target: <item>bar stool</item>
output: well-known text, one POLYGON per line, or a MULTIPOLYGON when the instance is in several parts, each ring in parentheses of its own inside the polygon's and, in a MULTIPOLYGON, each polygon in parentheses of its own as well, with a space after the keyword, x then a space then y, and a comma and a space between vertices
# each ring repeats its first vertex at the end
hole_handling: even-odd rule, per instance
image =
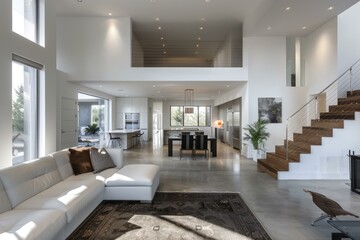
POLYGON ((139 132, 141 133, 136 133, 133 137, 134 141, 135 139, 135 144, 133 145, 137 145, 138 142, 140 142, 141 147, 142 145, 142 141, 141 136, 145 133, 143 132, 139 132))
POLYGON ((109 133, 109 140, 107 146, 107 148, 116 146, 116 141, 118 144, 120 149, 122 147, 121 142, 121 138, 119 137, 113 137, 111 133, 109 133))

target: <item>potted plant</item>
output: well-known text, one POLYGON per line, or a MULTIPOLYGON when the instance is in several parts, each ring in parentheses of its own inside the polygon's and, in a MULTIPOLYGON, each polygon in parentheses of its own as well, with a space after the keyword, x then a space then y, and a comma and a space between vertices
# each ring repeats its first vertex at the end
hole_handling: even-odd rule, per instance
POLYGON ((253 161, 257 161, 258 150, 262 149, 265 145, 265 141, 267 140, 270 135, 266 130, 266 126, 267 122, 263 119, 259 119, 259 120, 247 125, 244 129, 245 131, 244 133, 245 137, 243 138, 245 141, 249 141, 252 143, 254 151, 253 152, 253 161))
POLYGON ((85 129, 85 133, 91 134, 93 137, 100 129, 96 123, 91 124, 93 125, 88 125, 85 129))

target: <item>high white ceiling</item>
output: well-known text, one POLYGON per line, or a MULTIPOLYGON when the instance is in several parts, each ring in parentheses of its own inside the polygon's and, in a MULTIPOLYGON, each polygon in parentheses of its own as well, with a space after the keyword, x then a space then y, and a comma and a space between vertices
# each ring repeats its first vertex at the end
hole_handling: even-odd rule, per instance
MULTIPOLYGON (((231 29, 243 25, 243 36, 304 36, 354 4, 360 0, 81 0, 62 0, 57 2, 57 16, 64 16, 124 17, 131 17, 133 25, 133 31, 140 43, 156 46, 155 50, 160 52, 167 51, 169 55, 174 48, 179 48, 179 43, 183 43, 180 51, 194 52, 193 56, 207 60, 212 56, 208 54, 215 51, 225 39, 231 29), (162 50, 163 45, 173 45, 173 48, 162 50), (112 12, 112 16, 107 15, 112 12), (161 25, 161 30, 157 29, 161 25), (166 38, 161 41, 161 37, 166 38)), ((136 96, 140 94, 150 97, 157 93, 152 86, 157 83, 145 83, 141 84, 128 82, 117 83, 104 83, 100 89, 97 84, 89 83, 84 83, 84 85, 118 96, 124 96, 121 92, 114 89, 122 89, 130 96, 136 96)), ((204 99, 210 99, 216 92, 215 87, 225 91, 223 87, 229 84, 223 82, 219 83, 203 84, 190 82, 182 83, 162 82, 164 90, 159 90, 166 99, 177 97, 180 93, 173 94, 174 88, 184 89, 189 88, 195 88, 195 92, 209 92, 204 99)))

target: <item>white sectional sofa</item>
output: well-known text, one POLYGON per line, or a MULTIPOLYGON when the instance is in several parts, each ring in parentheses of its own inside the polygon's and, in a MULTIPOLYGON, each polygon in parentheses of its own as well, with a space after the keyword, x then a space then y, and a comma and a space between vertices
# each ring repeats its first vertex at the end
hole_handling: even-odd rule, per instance
POLYGON ((136 164, 122 166, 122 149, 107 149, 117 168, 107 169, 96 174, 87 173, 74 176, 69 157, 69 152, 64 150, 36 160, 0 170, 0 240, 25 239, 47 240, 54 239, 64 239, 69 236, 94 209, 104 200, 137 200, 151 202, 159 183, 159 167, 151 164, 136 164))

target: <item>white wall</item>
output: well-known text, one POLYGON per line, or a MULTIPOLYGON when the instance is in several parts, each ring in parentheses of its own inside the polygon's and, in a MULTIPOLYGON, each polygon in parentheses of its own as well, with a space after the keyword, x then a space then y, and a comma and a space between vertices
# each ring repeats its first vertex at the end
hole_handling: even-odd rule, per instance
POLYGON ((115 80, 123 73, 122 69, 126 68, 130 68, 131 62, 131 23, 129 18, 75 17, 57 17, 57 36, 58 42, 57 53, 57 66, 59 70, 68 74, 70 80, 98 80, 102 79, 111 80, 115 80))
POLYGON ((302 39, 301 43, 303 64, 304 69, 306 86, 309 88, 309 95, 316 94, 321 91, 337 78, 338 73, 337 72, 337 19, 334 18, 302 39))
POLYGON ((229 33, 229 35, 220 47, 216 54, 214 58, 214 66, 217 67, 231 67, 231 42, 231 36, 229 33))
POLYGON ((352 7, 342 13, 338 17, 338 74, 342 74, 346 70, 353 64, 360 59, 360 33, 359 29, 360 25, 360 3, 357 3, 352 7))
POLYGON ((0 145, 0 151, 2 154, 0 161, 0 168, 12 165, 12 153, 11 155, 12 145, 11 139, 12 133, 12 102, 11 97, 12 90, 11 73, 12 53, 22 56, 44 65, 44 71, 42 75, 41 87, 44 89, 40 97, 41 103, 40 108, 41 112, 40 119, 40 155, 44 155, 56 150, 56 97, 56 68, 55 64, 56 60, 55 53, 56 37, 55 33, 56 25, 55 19, 56 13, 56 1, 46 1, 45 8, 45 47, 40 46, 12 32, 12 5, 11 1, 0 1, 0 69, 1 77, 0 100, 1 123, 0 127, 1 137, 2 141, 0 145))
POLYGON ((223 43, 221 45, 217 51, 214 58, 214 67, 238 67, 242 66, 243 52, 242 39, 243 41, 242 25, 237 25, 239 26, 234 26, 223 43))
POLYGON ((134 34, 132 34, 132 67, 143 67, 144 65, 144 53, 140 44, 138 40, 134 34))
POLYGON ((251 123, 258 120, 258 98, 271 97, 278 97, 282 98, 282 123, 274 124, 268 124, 267 128, 270 134, 270 137, 266 144, 267 151, 274 151, 275 145, 283 145, 285 137, 286 121, 287 118, 304 104, 306 100, 306 89, 299 87, 286 87, 286 37, 248 37, 244 39, 244 45, 247 49, 248 59, 247 63, 249 70, 248 94, 249 110, 248 122, 251 123))
POLYGON ((247 73, 246 69, 240 68, 228 68, 224 67, 214 68, 190 68, 183 67, 175 68, 149 68, 131 68, 131 21, 129 18, 87 17, 57 17, 57 28, 57 65, 59 70, 68 74, 68 79, 72 81, 132 81, 184 81, 188 80, 193 81, 230 81, 247 80, 247 73))

